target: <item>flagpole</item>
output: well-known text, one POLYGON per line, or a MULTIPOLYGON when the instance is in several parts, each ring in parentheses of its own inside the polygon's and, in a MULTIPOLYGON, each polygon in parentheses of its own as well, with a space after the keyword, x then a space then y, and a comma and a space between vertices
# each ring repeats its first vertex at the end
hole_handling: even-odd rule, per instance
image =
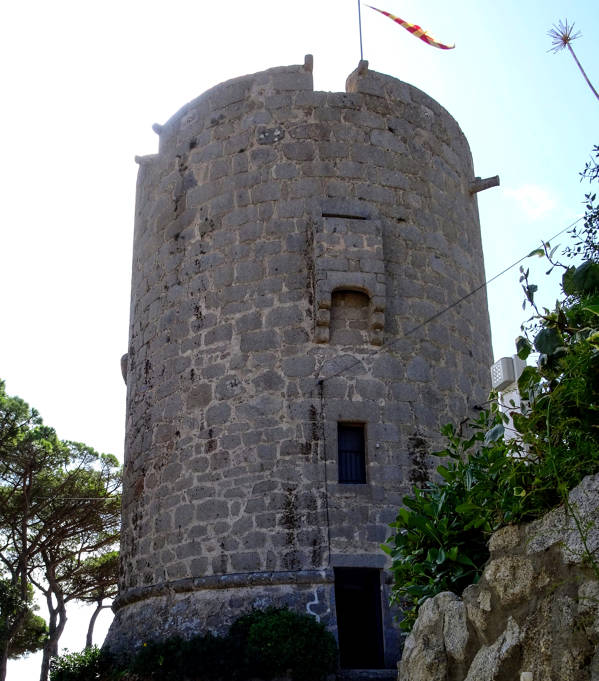
POLYGON ((361 13, 361 0, 358 0, 358 10, 359 26, 360 48, 360 60, 363 61, 363 53, 362 34, 361 13))

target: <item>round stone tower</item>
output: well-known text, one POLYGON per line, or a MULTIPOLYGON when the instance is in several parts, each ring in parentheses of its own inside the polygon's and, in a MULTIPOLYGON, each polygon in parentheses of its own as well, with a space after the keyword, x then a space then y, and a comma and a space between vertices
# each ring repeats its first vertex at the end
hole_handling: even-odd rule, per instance
POLYGON ((126 379, 128 391, 120 592, 107 645, 117 651, 157 637, 225 630, 234 619, 254 606, 285 605, 317 617, 339 637, 342 667, 392 667, 397 660, 399 639, 388 604, 388 559, 380 548, 406 492, 429 477, 441 424, 462 419, 487 395, 491 357, 488 315, 484 291, 451 306, 485 280, 472 163, 467 141, 453 118, 425 93, 392 77, 370 71, 364 61, 348 79, 345 93, 314 92, 310 56, 303 65, 276 68, 220 84, 184 107, 163 126, 154 126, 160 137, 159 154, 140 158, 135 224, 130 333, 126 379))

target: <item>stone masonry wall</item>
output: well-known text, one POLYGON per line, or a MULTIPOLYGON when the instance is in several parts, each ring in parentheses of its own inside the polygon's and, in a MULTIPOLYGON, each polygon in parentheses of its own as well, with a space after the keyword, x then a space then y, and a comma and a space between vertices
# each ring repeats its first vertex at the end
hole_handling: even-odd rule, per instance
MULTIPOLYGON (((485 293, 475 295, 431 322, 426 321, 484 281, 476 199, 468 192, 473 173, 467 142, 454 120, 426 94, 396 79, 361 68, 349 77, 346 93, 313 92, 310 58, 304 65, 277 68, 229 81, 204 93, 159 127, 160 153, 139 159, 127 382, 127 421, 120 593, 108 644, 115 648, 138 645, 149 637, 223 627, 252 604, 287 603, 318 616, 335 632, 333 569, 340 566, 386 568, 386 558, 379 548, 409 486, 426 475, 440 425, 450 419, 461 419, 487 394, 491 352, 485 293), (337 422, 365 423, 367 476, 366 484, 337 483, 337 422), (330 343, 331 304, 348 296, 334 291, 361 292, 368 297, 367 331, 346 343, 330 343)), ((397 655, 397 636, 384 598, 387 662, 393 664, 397 655)))

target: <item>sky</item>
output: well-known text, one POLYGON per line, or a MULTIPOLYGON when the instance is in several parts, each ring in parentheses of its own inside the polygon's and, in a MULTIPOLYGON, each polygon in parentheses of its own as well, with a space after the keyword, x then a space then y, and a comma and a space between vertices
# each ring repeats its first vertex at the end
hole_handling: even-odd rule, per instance
MULTIPOLYGON (((220 81, 280 65, 303 63, 305 53, 314 54, 314 89, 343 91, 346 76, 357 67, 360 56, 356 0, 231 0, 219 3, 202 0, 106 0, 99 2, 23 0, 4 4, 0 32, 3 102, 0 112, 0 290, 1 294, 0 373, 9 394, 18 395, 34 406, 63 439, 77 440, 123 458, 125 390, 118 361, 127 348, 132 238, 136 171, 135 156, 157 152, 153 122, 163 123, 184 104, 220 81)), ((395 76, 427 92, 453 115, 470 141, 476 176, 500 175, 501 186, 478 194, 487 278, 491 278, 581 216, 586 185, 578 177, 598 137, 599 106, 567 51, 552 55, 547 30, 566 17, 583 35, 572 44, 595 87, 599 87, 599 0, 465 0, 376 0, 376 6, 422 26, 441 42, 457 44, 455 50, 443 51, 429 47, 383 16, 362 5, 364 57, 372 69, 395 76)), ((488 292, 495 358, 514 354, 513 340, 527 315, 521 309, 522 296, 516 267, 489 285, 488 292)), ((79 651, 84 645, 84 615, 74 612, 60 646, 79 651)), ((545 277, 546 262, 527 260, 549 307, 560 290, 545 277)), ((38 661, 33 658, 9 663, 8 681, 38 678, 38 661)), ((110 619, 107 614, 97 629, 101 638, 110 619)), ((568 242, 564 235, 551 245, 568 242)))

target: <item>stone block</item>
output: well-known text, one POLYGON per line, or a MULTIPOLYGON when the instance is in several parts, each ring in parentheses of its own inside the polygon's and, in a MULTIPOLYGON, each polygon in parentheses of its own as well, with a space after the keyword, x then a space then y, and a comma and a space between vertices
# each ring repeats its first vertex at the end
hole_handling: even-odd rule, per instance
POLYGON ((207 409, 205 415, 206 423, 208 426, 226 423, 230 416, 231 412, 230 406, 226 403, 222 403, 211 406, 207 409))
POLYGON ((310 161, 314 159, 315 153, 314 142, 301 141, 303 142, 288 142, 282 143, 283 152, 286 158, 292 161, 310 161))
POLYGON ((229 507, 227 501, 219 499, 209 499, 196 504, 195 510, 196 520, 204 522, 213 521, 222 518, 229 518, 229 507))
POLYGON ((247 332, 241 335, 240 348, 242 352, 260 352, 267 350, 278 348, 280 342, 279 337, 276 331, 271 329, 264 330, 247 332))
POLYGON ((408 364, 406 370, 407 378, 412 381, 423 382, 428 381, 430 376, 429 364, 422 357, 414 357, 408 364))
POLYGON ((235 572, 248 572, 260 570, 261 566, 260 554, 255 551, 249 551, 245 552, 240 552, 232 553, 230 557, 232 567, 235 572))
POLYGON ((267 201, 275 201, 281 198, 281 185, 277 182, 273 181, 258 185, 251 189, 251 198, 254 203, 257 204, 267 201))
POLYGON ((299 172, 297 167, 294 163, 290 162, 282 162, 284 163, 279 163, 273 167, 272 172, 274 178, 279 180, 290 179, 297 177, 299 172))
POLYGON ((307 356, 300 356, 298 357, 290 358, 283 361, 283 371, 286 376, 291 377, 309 376, 314 374, 315 366, 315 361, 313 357, 307 356))
MULTIPOLYGON (((262 264, 259 262, 248 261, 250 262, 240 262, 235 265, 235 281, 238 283, 245 283, 257 281, 262 278, 264 273, 262 264)), ((241 297, 244 290, 243 286, 238 288, 241 297)))
POLYGON ((274 91, 293 91, 294 93, 300 91, 313 91, 313 80, 312 73, 301 69, 302 70, 292 71, 274 74, 272 78, 272 86, 274 91))
POLYGON ((210 345, 216 343, 230 341, 232 336, 232 326, 228 324, 223 324, 211 329, 204 334, 204 345, 210 345))
POLYGON ((265 323, 266 328, 274 328, 286 326, 293 326, 301 324, 304 320, 304 314, 298 305, 291 305, 289 306, 273 308, 266 316, 265 323))

